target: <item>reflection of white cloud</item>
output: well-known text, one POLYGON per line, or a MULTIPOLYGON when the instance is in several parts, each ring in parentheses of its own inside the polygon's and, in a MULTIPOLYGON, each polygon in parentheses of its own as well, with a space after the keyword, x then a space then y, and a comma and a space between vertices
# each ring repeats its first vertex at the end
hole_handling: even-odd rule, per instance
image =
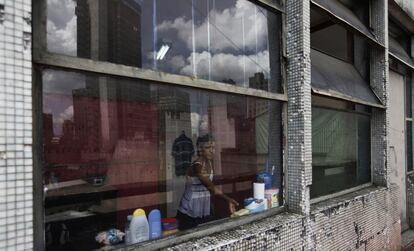
MULTIPOLYGON (((241 83, 248 82, 248 78, 253 76, 257 72, 263 72, 267 78, 269 67, 269 51, 260 52, 256 55, 252 55, 248 56, 244 55, 237 55, 221 53, 217 54, 211 56, 208 52, 204 51, 204 52, 195 54, 196 62, 197 76, 201 78, 207 78, 209 75, 209 65, 211 65, 211 78, 220 81, 227 79, 231 79, 237 83, 241 83), (209 64, 209 59, 212 62, 209 64)), ((187 65, 181 69, 181 73, 185 75, 193 75, 193 69, 192 64, 193 54, 187 58, 187 65)))
POLYGON ((67 24, 64 29, 58 29, 55 24, 50 21, 47 22, 47 26, 48 34, 47 38, 48 50, 52 52, 61 53, 72 56, 76 56, 77 48, 77 19, 75 15, 67 24))
POLYGON ((43 81, 43 92, 46 93, 72 95, 72 90, 86 87, 85 86, 85 78, 83 74, 71 72, 61 71, 49 70, 45 70, 42 75, 43 81))
MULTIPOLYGON (((225 9, 221 12, 214 10, 210 10, 210 31, 211 37, 210 47, 212 51, 218 51, 229 48, 234 49, 243 49, 243 39, 244 41, 245 49, 250 49, 263 48, 267 43, 267 19, 257 6, 245 0, 238 0, 232 8, 225 9)), ((177 31, 179 38, 186 43, 188 48, 192 50, 192 20, 187 20, 183 17, 179 17, 172 21, 163 21, 157 28, 160 33, 169 31, 173 29, 177 31)), ((208 20, 206 16, 202 23, 195 26, 196 49, 204 49, 208 48, 208 20)), ((195 15, 201 15, 197 11, 195 15)))
POLYGON ((56 136, 61 134, 62 132, 64 122, 68 120, 73 121, 73 117, 74 113, 73 105, 69 105, 64 111, 60 113, 56 116, 53 116, 53 124, 54 132, 56 136))
POLYGON ((59 115, 57 119, 57 123, 61 125, 63 124, 65 120, 73 120, 74 111, 73 106, 74 105, 72 105, 67 108, 60 114, 59 115))
POLYGON ((61 1, 53 0, 48 0, 48 9, 47 34, 47 42, 49 51, 59 53, 76 56, 77 48, 77 18, 75 14, 75 2, 72 0, 65 0, 61 1))
POLYGON ((49 20, 56 25, 55 26, 59 28, 60 29, 66 26, 66 25, 72 18, 75 14, 76 0, 47 0, 47 7, 48 5, 47 12, 48 20, 49 20))
POLYGON ((169 67, 171 67, 173 69, 178 69, 183 68, 186 64, 185 60, 183 56, 173 56, 167 63, 169 67))

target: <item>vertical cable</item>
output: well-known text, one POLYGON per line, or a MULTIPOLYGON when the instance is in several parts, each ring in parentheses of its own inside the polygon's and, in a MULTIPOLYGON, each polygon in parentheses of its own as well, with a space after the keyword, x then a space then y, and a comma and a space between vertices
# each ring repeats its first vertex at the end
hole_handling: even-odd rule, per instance
POLYGON ((246 60, 245 51, 245 27, 244 14, 243 12, 242 19, 242 35, 243 51, 243 56, 242 54, 243 60, 243 82, 244 80, 243 86, 246 87, 247 87, 246 78, 246 63, 245 58, 246 60))
POLYGON ((208 79, 211 80, 211 48, 210 44, 211 40, 210 35, 210 0, 207 0, 207 27, 208 45, 208 79))
POLYGON ((157 0, 153 0, 153 37, 153 64, 154 70, 157 70, 157 33, 157 0))
POLYGON ((194 4, 194 0, 192 0, 192 33, 192 38, 193 56, 193 76, 196 77, 197 77, 196 72, 196 57, 195 52, 196 54, 195 41, 195 17, 194 4))
POLYGON ((256 51, 255 49, 256 55, 256 72, 258 72, 258 29, 257 24, 258 20, 256 19, 258 19, 257 12, 257 7, 255 4, 255 20, 254 18, 255 26, 255 41, 256 49, 255 47, 256 51))

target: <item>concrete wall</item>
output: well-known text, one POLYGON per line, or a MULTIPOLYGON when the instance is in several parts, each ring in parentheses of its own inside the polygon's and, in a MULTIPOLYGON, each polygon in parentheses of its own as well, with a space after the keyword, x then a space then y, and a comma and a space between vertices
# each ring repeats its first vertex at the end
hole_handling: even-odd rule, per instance
POLYGON ((400 250, 400 234, 399 211, 397 201, 398 192, 392 185, 390 189, 382 188, 369 188, 334 199, 327 202, 319 203, 312 206, 309 216, 304 216, 288 213, 278 215, 247 225, 241 226, 231 231, 216 234, 177 245, 166 250, 172 251, 197 249, 204 250, 400 250))
POLYGON ((32 158, 32 91, 31 32, 31 0, 0 0, 0 250, 33 250, 33 188, 32 183, 33 179, 32 158))

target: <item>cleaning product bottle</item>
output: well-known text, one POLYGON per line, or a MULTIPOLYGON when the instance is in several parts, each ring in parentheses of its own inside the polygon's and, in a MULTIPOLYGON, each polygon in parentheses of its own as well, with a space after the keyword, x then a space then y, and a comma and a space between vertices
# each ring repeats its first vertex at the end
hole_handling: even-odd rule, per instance
POLYGON ((132 218, 132 215, 128 215, 127 218, 127 222, 125 228, 125 244, 127 245, 131 244, 131 235, 130 226, 132 218))
POLYGON ((157 209, 155 209, 150 212, 148 217, 149 227, 149 237, 152 241, 152 239, 156 239, 161 237, 161 214, 159 210, 157 209))
POLYGON ((142 209, 136 209, 133 214, 133 215, 130 226, 131 238, 131 244, 133 244, 149 240, 149 225, 146 216, 145 211, 142 209))

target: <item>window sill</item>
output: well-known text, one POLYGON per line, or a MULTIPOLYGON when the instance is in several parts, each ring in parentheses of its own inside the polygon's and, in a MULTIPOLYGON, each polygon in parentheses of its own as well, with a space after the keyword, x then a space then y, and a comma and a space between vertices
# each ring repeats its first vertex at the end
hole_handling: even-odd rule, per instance
POLYGON ((343 190, 342 190, 338 192, 314 198, 310 200, 310 203, 313 204, 323 201, 324 201, 341 196, 347 194, 372 186, 372 183, 366 183, 364 184, 343 190))
POLYGON ((321 197, 311 200, 311 214, 316 212, 325 210, 325 209, 341 205, 342 204, 347 201, 354 200, 372 193, 374 193, 388 189, 386 187, 382 187, 376 186, 370 183, 346 190, 333 194, 321 197))
POLYGON ((172 246, 195 239, 200 238, 217 233, 229 230, 237 227, 243 225, 258 221, 272 216, 280 214, 286 211, 285 206, 280 206, 282 207, 273 208, 263 212, 257 214, 249 215, 244 216, 235 218, 227 218, 210 222, 202 225, 193 229, 183 231, 175 235, 173 235, 160 239, 137 244, 128 246, 123 246, 115 250, 121 251, 132 250, 156 250, 166 248, 172 246))

